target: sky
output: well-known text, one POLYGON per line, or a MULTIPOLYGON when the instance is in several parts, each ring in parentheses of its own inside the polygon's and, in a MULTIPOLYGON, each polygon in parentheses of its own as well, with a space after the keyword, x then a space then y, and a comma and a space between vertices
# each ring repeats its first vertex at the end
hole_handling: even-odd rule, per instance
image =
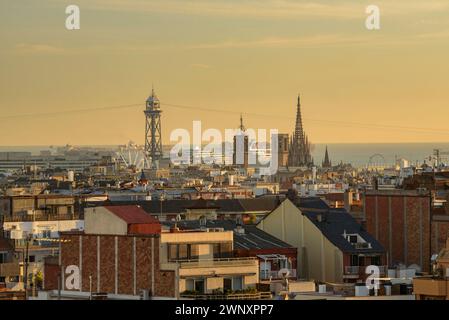
POLYGON ((214 128, 221 130, 238 127, 241 112, 246 128, 277 129, 288 134, 294 130, 297 94, 301 94, 304 129, 313 143, 432 142, 449 142, 449 80, 449 0, 341 1, 259 0, 39 0, 1 0, 0 8, 0 145, 49 145, 74 144, 85 145, 124 144, 131 140, 142 145, 144 141, 144 103, 153 85, 161 102, 163 143, 169 144, 170 133, 177 128, 191 129, 193 120, 201 120, 203 129, 214 128), (65 29, 66 5, 80 6, 81 30, 65 29), (365 27, 366 7, 373 4, 380 8, 380 30, 369 30, 365 27))

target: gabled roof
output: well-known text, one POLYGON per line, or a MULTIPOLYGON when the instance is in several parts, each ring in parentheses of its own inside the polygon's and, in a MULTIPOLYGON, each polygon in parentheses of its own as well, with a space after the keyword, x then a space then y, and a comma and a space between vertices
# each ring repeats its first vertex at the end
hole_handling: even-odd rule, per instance
POLYGON ((128 224, 148 224, 159 223, 157 220, 145 212, 143 209, 136 205, 127 205, 125 206, 105 206, 106 209, 117 216, 128 224))
MULTIPOLYGON (((334 209, 329 207, 325 201, 318 197, 308 197, 306 198, 300 198, 296 205, 299 210, 298 214, 302 214, 308 218, 322 233, 326 238, 343 252, 348 253, 381 253, 386 252, 382 246, 373 236, 363 229, 361 225, 343 208, 334 209), (346 231, 346 234, 358 234, 367 242, 371 244, 371 248, 358 249, 348 241, 343 235, 346 231), (319 221, 318 216, 321 215, 321 222, 319 221)), ((267 218, 269 215, 268 213, 263 219, 267 218)))
POLYGON ((343 252, 348 253, 381 253, 386 252, 382 246, 373 236, 363 229, 361 225, 345 210, 340 208, 340 209, 315 210, 303 209, 301 211, 322 233, 326 238, 343 252), (342 235, 345 234, 357 234, 372 246, 370 248, 358 249, 342 235), (320 219, 317 217, 321 215, 320 219))

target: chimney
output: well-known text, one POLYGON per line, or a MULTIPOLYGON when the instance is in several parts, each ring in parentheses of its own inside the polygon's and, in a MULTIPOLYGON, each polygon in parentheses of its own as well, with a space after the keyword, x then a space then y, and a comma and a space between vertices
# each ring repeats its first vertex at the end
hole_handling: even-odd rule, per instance
POLYGON ((297 191, 294 189, 288 189, 287 196, 287 198, 295 204, 297 204, 299 199, 298 196, 297 191))
POLYGON ((349 189, 345 191, 344 196, 344 207, 347 212, 351 212, 351 208, 353 203, 353 191, 350 189, 349 189))

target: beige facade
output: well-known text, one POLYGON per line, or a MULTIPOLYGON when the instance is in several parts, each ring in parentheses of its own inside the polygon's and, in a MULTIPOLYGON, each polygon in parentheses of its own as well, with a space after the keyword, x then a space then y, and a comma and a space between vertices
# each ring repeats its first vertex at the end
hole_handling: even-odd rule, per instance
POLYGON ((85 208, 85 232, 89 234, 106 235, 127 235, 128 231, 127 228, 128 226, 126 222, 115 215, 105 208, 103 207, 97 207, 93 208, 85 208))
POLYGON ((302 279, 312 279, 317 281, 334 282, 338 283, 343 281, 343 253, 325 237, 319 229, 305 216, 301 214, 301 211, 289 200, 287 199, 271 213, 258 223, 259 228, 295 247, 298 248, 298 273, 302 279))
POLYGON ((257 258, 232 258, 233 242, 233 231, 198 231, 189 232, 165 232, 161 233, 160 255, 161 270, 174 270, 177 278, 176 282, 178 287, 176 291, 180 294, 190 291, 202 291, 202 293, 209 294, 215 291, 223 291, 228 285, 228 289, 236 291, 255 287, 258 282, 259 276, 259 266, 257 258), (180 246, 184 246, 188 245, 191 251, 195 250, 195 256, 190 259, 180 259, 183 257, 176 257, 176 259, 170 256, 174 252, 179 252, 180 248, 173 250, 171 246, 180 246), (219 258, 215 249, 220 248, 220 256, 219 258))

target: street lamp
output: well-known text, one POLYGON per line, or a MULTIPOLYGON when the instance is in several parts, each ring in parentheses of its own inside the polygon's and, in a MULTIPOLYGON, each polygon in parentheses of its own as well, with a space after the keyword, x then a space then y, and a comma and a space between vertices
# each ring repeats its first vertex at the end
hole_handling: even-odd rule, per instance
POLYGON ((162 203, 165 199, 165 191, 162 191, 160 195, 160 214, 159 221, 162 221, 162 203))
POLYGON ((27 294, 28 286, 28 274, 29 256, 29 242, 30 242, 32 238, 32 234, 27 234, 26 241, 26 245, 24 259, 25 268, 24 277, 23 282, 24 280, 25 299, 26 301, 28 298, 28 292, 27 294))
POLYGON ((89 275, 89 292, 90 290, 89 300, 92 300, 92 275, 89 275))

